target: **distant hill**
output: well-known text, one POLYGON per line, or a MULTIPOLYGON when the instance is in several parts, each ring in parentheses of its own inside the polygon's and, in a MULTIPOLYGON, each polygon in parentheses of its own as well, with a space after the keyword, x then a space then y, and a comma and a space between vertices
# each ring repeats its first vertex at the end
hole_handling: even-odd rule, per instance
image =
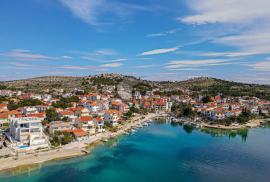
POLYGON ((167 88, 171 89, 176 88, 180 88, 192 90, 199 91, 204 94, 216 95, 216 93, 220 93, 226 96, 229 95, 238 95, 240 96, 246 94, 252 96, 256 96, 268 98, 268 93, 270 89, 268 85, 251 84, 241 83, 223 80, 214 78, 204 77, 199 77, 183 81, 156 81, 142 80, 133 76, 113 74, 102 74, 98 75, 94 75, 78 77, 66 76, 49 76, 39 77, 28 79, 9 81, 1 82, 0 85, 4 85, 10 88, 14 89, 18 89, 30 91, 40 91, 44 88, 50 88, 48 89, 59 88, 68 89, 74 87, 86 90, 90 90, 90 86, 95 85, 101 88, 105 85, 113 85, 118 84, 125 85, 129 85, 129 88, 135 87, 141 90, 149 90, 153 88, 158 88, 162 89, 167 88))

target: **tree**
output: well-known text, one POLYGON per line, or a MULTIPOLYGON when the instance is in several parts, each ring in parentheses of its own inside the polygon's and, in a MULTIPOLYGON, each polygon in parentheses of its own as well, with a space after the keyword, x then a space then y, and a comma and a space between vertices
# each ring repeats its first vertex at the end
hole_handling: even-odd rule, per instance
POLYGON ((211 102, 212 101, 210 96, 206 96, 202 98, 202 102, 205 103, 211 102))
POLYGON ((54 121, 60 118, 56 115, 58 115, 55 109, 56 108, 50 108, 46 110, 46 115, 49 122, 54 121))

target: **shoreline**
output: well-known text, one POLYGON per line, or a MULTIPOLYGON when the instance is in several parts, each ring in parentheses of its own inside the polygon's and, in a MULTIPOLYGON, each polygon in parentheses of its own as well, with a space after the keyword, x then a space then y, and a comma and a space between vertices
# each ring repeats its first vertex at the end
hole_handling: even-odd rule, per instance
MULTIPOLYGON (((0 159, 1 164, 0 167, 0 171, 6 170, 14 168, 21 166, 26 166, 34 164, 39 164, 50 161, 57 160, 79 156, 86 155, 90 155, 85 153, 81 151, 86 149, 91 145, 95 143, 101 142, 103 138, 108 138, 112 136, 118 136, 124 134, 125 131, 131 129, 131 128, 148 120, 160 116, 160 114, 151 114, 146 116, 141 121, 140 118, 134 118, 132 122, 122 126, 122 128, 118 131, 114 133, 109 132, 96 134, 89 137, 89 139, 74 143, 67 144, 60 148, 56 148, 45 152, 43 152, 32 154, 22 154, 19 156, 19 160, 14 160, 14 156, 6 158, 0 159), (134 121, 138 119, 140 120, 135 122, 134 121)), ((90 153, 91 155, 91 150, 90 153)))

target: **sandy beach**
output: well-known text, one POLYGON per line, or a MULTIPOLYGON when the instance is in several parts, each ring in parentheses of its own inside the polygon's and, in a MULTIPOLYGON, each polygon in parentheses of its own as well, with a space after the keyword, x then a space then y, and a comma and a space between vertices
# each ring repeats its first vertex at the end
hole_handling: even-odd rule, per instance
POLYGON ((131 128, 152 118, 160 116, 156 114, 150 114, 146 116, 145 115, 145 119, 139 120, 138 119, 141 117, 137 117, 132 120, 132 122, 122 126, 122 128, 117 132, 108 132, 96 134, 95 136, 90 136, 88 140, 84 140, 80 142, 76 142, 72 143, 59 147, 60 148, 50 150, 45 152, 41 152, 33 154, 20 154, 18 160, 16 160, 12 157, 0 159, 1 164, 0 166, 0 170, 9 169, 15 167, 32 164, 37 163, 41 163, 52 160, 71 157, 83 155, 85 155, 85 153, 81 151, 84 150, 90 145, 96 142, 100 141, 104 138, 107 138, 111 136, 115 136, 123 134, 125 131, 131 128), (134 122, 136 121, 134 120, 138 120, 139 121, 134 122))

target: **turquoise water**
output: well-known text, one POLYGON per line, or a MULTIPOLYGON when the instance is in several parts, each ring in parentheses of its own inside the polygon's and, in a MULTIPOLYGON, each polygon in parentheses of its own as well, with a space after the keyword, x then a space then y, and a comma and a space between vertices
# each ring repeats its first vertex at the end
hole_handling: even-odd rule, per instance
POLYGON ((138 130, 138 132, 129 136, 121 136, 112 140, 105 144, 101 143, 95 146, 90 155, 77 157, 32 165, 27 167, 20 167, 0 172, 0 182, 34 182, 67 181, 90 182, 94 181, 107 182, 144 182, 185 181, 189 182, 198 181, 211 181, 215 182, 232 181, 243 181, 247 182, 262 181, 270 181, 270 131, 269 127, 241 131, 239 132, 230 132, 214 130, 192 130, 179 125, 174 125, 161 121, 156 124, 138 130))

